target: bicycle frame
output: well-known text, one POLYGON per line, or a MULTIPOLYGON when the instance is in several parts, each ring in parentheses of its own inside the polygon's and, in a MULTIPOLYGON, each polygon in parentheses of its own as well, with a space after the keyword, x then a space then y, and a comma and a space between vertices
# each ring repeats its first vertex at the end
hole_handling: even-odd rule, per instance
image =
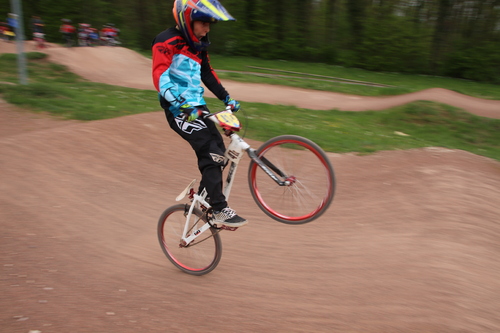
MULTIPOLYGON (((277 175, 287 178, 281 171, 264 158, 259 158, 255 150, 237 134, 232 129, 226 129, 225 134, 229 137, 231 141, 226 150, 224 156, 224 165, 229 164, 229 170, 223 188, 223 193, 227 200, 229 198, 237 168, 243 156, 243 152, 246 151, 249 157, 258 164, 260 168, 280 186, 286 186, 290 184, 290 180, 281 181, 277 175)), ((193 213, 194 209, 201 209, 206 212, 211 206, 206 200, 207 194, 205 189, 199 194, 194 193, 193 187, 196 180, 195 178, 175 200, 180 201, 188 194, 192 201, 186 216, 186 221, 182 236, 181 245, 187 246, 204 232, 214 226, 209 221, 205 222, 202 226, 193 232, 189 228, 191 219, 196 217, 193 213)), ((218 125, 222 125, 216 115, 223 112, 231 112, 227 108, 226 110, 211 114, 205 116, 218 125)), ((219 229, 235 231, 238 228, 223 226, 219 229)))
MULTIPOLYGON (((238 167, 244 154, 248 154, 250 159, 247 174, 247 179, 250 193, 258 208, 271 219, 285 224, 298 225, 313 221, 324 214, 333 200, 335 188, 335 174, 328 155, 322 150, 320 146, 307 138, 295 135, 281 135, 268 139, 255 150, 236 133, 242 128, 239 121, 232 113, 230 109, 211 114, 207 111, 202 113, 202 118, 211 120, 230 140, 225 151, 221 153, 222 193, 227 200, 230 196, 238 167)), ((210 203, 209 194, 205 188, 195 188, 196 178, 177 196, 176 201, 186 200, 188 202, 173 205, 165 209, 158 220, 157 235, 162 250, 171 263, 185 273, 197 276, 207 274, 217 267, 222 257, 222 244, 220 231, 225 230, 235 231, 239 228, 229 221, 219 221, 210 203)))

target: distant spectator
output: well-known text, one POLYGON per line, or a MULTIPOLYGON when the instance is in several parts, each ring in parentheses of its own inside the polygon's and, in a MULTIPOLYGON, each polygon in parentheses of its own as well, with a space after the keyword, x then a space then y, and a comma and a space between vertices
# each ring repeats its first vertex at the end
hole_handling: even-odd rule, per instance
POLYGON ((118 42, 118 37, 119 29, 115 27, 113 23, 108 23, 102 26, 104 27, 99 31, 100 35, 101 45, 106 45, 113 46, 121 43, 118 42))
POLYGON ((121 44, 120 38, 119 37, 120 29, 118 29, 113 23, 111 27, 112 28, 114 32, 114 36, 115 44, 121 44))
POLYGON ((15 39, 16 33, 15 35, 15 30, 17 27, 17 15, 12 13, 8 13, 7 21, 4 26, 3 31, 3 35, 5 40, 9 41, 13 41, 15 39))
POLYGON ((7 40, 7 35, 4 33, 6 33, 8 29, 7 24, 6 22, 0 22, 0 39, 3 40, 7 40))
POLYGON ((16 35, 14 31, 11 29, 13 28, 7 27, 7 29, 4 33, 4 34, 6 37, 7 41, 13 41, 15 39, 16 35))
POLYGON ((94 46, 99 44, 99 36, 98 32, 96 28, 90 28, 90 31, 89 36, 91 45, 94 46))
POLYGON ((110 27, 110 32, 113 38, 116 39, 117 39, 120 31, 115 25, 116 24, 110 23, 108 23, 109 29, 110 27))
POLYGON ((10 31, 15 32, 15 30, 17 27, 17 19, 18 15, 13 13, 9 13, 7 19, 7 25, 10 31))
POLYGON ((111 33, 111 31, 110 27, 106 24, 105 24, 100 31, 101 38, 102 37, 109 37, 111 33))
POLYGON ((75 27, 72 25, 72 21, 69 19, 62 19, 63 24, 60 27, 60 32, 62 33, 64 45, 69 47, 73 45, 73 41, 74 35, 76 31, 75 27))
POLYGON ((91 44, 90 37, 91 29, 91 25, 87 23, 79 23, 78 34, 78 45, 81 46, 90 46, 91 44))
POLYGON ((32 33, 44 33, 44 23, 39 16, 37 16, 33 15, 31 21, 32 33))

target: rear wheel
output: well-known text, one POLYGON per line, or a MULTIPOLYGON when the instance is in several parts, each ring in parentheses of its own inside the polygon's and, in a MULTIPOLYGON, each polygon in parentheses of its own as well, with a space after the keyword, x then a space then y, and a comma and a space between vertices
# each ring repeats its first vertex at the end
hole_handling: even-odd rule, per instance
POLYGON ((289 224, 300 224, 312 221, 322 215, 328 208, 333 200, 335 189, 335 179, 333 167, 325 153, 317 144, 303 137, 291 135, 286 135, 273 138, 267 141, 257 150, 257 154, 266 165, 271 168, 281 181, 287 181, 286 185, 280 186, 252 160, 250 164, 248 176, 250 191, 257 205, 269 216, 277 221, 289 224))
MULTIPOLYGON (((180 204, 167 208, 161 216, 158 223, 158 237, 160 245, 164 253, 171 262, 178 268, 186 273, 194 275, 202 275, 211 272, 218 264, 221 258, 222 248, 220 236, 217 229, 211 227, 189 244, 184 244, 181 238, 185 226, 187 213, 189 209, 189 205, 180 204)), ((199 210, 195 209, 189 225, 187 234, 194 232, 200 228, 205 222, 205 215, 199 210)))

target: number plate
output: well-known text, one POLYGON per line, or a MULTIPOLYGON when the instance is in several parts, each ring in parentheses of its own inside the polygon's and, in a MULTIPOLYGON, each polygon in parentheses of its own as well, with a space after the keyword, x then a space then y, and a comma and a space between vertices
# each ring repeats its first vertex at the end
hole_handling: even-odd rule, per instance
POLYGON ((234 129, 239 129, 240 127, 240 123, 238 119, 232 113, 228 112, 220 112, 222 113, 217 113, 216 116, 221 126, 225 128, 228 127, 234 129))

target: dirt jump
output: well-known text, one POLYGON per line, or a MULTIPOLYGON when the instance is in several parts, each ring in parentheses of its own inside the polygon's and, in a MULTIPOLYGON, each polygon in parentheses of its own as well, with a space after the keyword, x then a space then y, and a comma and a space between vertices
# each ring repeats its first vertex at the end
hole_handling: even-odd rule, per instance
MULTIPOLYGON (((337 175, 337 191, 332 207, 319 220, 296 227, 275 222, 261 212, 251 198, 246 179, 245 156, 231 195, 231 205, 251 223, 235 232, 222 232, 223 254, 218 268, 201 278, 182 273, 166 259, 157 241, 156 227, 159 216, 193 178, 199 178, 194 157, 186 143, 170 130, 161 111, 92 122, 66 121, 28 112, 2 101, 0 105, 0 224, 1 228, 0 331, 8 333, 49 332, 351 332, 500 332, 500 308, 500 162, 466 152, 436 147, 403 151, 386 151, 364 156, 328 153, 337 175)), ((46 50, 50 60, 61 63, 88 80, 151 90, 149 60, 127 49, 114 47, 78 48, 70 49, 51 47, 46 50)), ((302 105, 292 99, 300 93, 316 94, 317 109, 375 110, 392 99, 345 96, 345 104, 335 104, 337 94, 224 81, 232 96, 243 101, 302 105)), ((434 89, 397 99, 431 99, 447 96, 460 107, 474 113, 499 118, 498 101, 485 101, 434 89)), ((10 52, 6 43, 0 43, 0 52, 10 52)), ((260 142, 248 141, 257 148, 260 142)))

